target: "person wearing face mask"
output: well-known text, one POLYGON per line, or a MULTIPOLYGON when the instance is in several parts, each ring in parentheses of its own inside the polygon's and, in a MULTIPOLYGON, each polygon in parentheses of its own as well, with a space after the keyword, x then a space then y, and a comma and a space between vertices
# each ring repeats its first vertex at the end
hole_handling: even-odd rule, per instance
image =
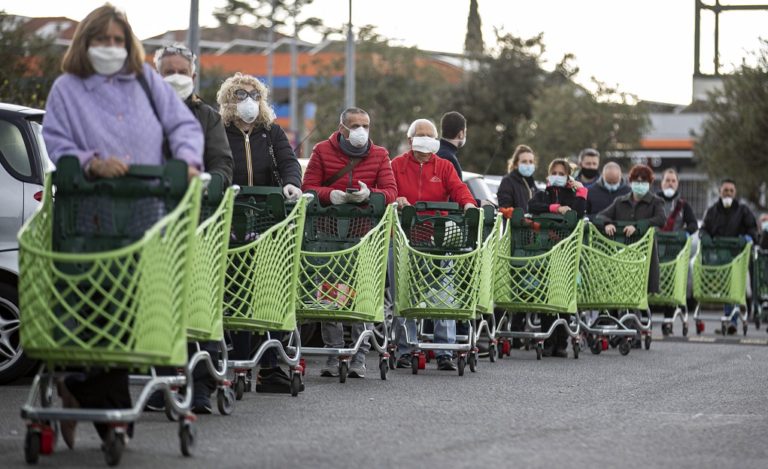
MULTIPOLYGON (((656 195, 662 199, 664 203, 664 209, 666 220, 661 230, 665 232, 675 232, 684 231, 690 236, 698 230, 698 222, 691 207, 680 195, 678 190, 679 180, 676 170, 671 168, 664 171, 661 185, 661 189, 656 195)), ((653 312, 663 312, 665 318, 674 318, 675 307, 671 306, 653 306, 653 312)), ((673 322, 662 323, 662 334, 667 337, 673 333, 673 322)))
MULTIPOLYGON (((144 50, 123 13, 111 5, 107 4, 92 11, 78 25, 62 61, 62 75, 55 80, 47 99, 43 137, 51 160, 55 163, 63 156, 76 155, 86 176, 91 179, 120 177, 126 174, 131 164, 162 165, 169 157, 187 162, 190 177, 197 175, 202 168, 203 136, 199 123, 178 98, 171 87, 144 61, 144 50)), ((82 373, 71 373, 56 383, 64 407, 78 407, 98 409, 122 409, 131 407, 128 369, 113 368, 109 370, 92 369, 82 373)), ((72 448, 75 440, 75 421, 61 421, 61 434, 68 447, 72 448)), ((159 217, 165 210, 155 210, 158 201, 148 198, 146 204, 155 204, 145 211, 159 217)), ((97 423, 96 428, 102 440, 108 436, 109 424, 97 423)), ((144 215, 143 223, 156 221, 144 215)))
MULTIPOLYGON (((571 178, 571 167, 566 159, 555 159, 549 164, 546 190, 538 192, 529 203, 529 212, 534 215, 549 213, 563 215, 571 211, 575 211, 579 219, 584 216, 588 191, 581 183, 571 178)), ((562 327, 558 327, 544 343, 543 356, 567 358, 568 332, 562 327)), ((541 314, 540 319, 542 333, 550 329, 559 315, 541 314)))
MULTIPOLYGON (((217 100, 234 162, 232 182, 240 186, 269 186, 280 187, 287 201, 297 201, 301 195, 301 167, 284 131, 275 121, 275 115, 268 103, 269 90, 261 81, 252 76, 242 74, 238 72, 224 81, 217 93, 217 100)), ((256 381, 256 392, 275 393, 290 393, 290 376, 279 367, 277 351, 272 347, 263 353, 256 381)), ((230 358, 234 360, 250 360, 256 344, 252 343, 253 336, 250 332, 240 331, 230 334, 233 348, 230 358)), ((280 340, 284 334, 272 331, 270 335, 272 339, 280 340)))
POLYGON ((631 188, 623 180, 621 167, 616 162, 609 162, 604 165, 601 176, 589 189, 587 201, 587 215, 592 218, 600 212, 612 204, 617 197, 631 193, 631 188))
POLYGON ((446 113, 441 117, 440 124, 442 137, 440 140, 440 146, 438 150, 435 154, 441 158, 445 159, 451 162, 455 169, 459 178, 463 181, 463 175, 461 166, 457 156, 458 150, 466 144, 466 134, 467 130, 465 117, 457 111, 451 111, 446 113))
MULTIPOLYGON (((730 179, 724 179, 720 184, 718 201, 706 210, 700 232, 700 236, 719 237, 743 237, 750 241, 758 240, 758 229, 755 217, 747 205, 741 202, 737 197, 737 188, 735 182, 730 179)), ((732 335, 737 332, 738 316, 736 314, 728 327, 727 334, 732 335)), ((724 315, 728 316, 732 311, 733 305, 724 305, 724 315)))
POLYGON ((205 148, 203 156, 205 171, 212 174, 220 174, 226 186, 232 185, 233 159, 223 122, 218 112, 194 93, 194 80, 196 79, 195 56, 184 44, 176 43, 170 46, 160 48, 155 52, 154 63, 157 70, 164 79, 174 90, 178 96, 190 110, 200 123, 205 137, 205 148))
POLYGON ((768 250, 768 213, 765 213, 760 216, 760 225, 759 242, 759 246, 761 249, 768 250))
MULTIPOLYGON (((398 156, 392 160, 392 168, 398 188, 397 203, 400 208, 420 202, 445 202, 449 199, 465 209, 476 206, 474 198, 465 184, 460 180, 456 171, 449 161, 440 158, 435 154, 439 148, 439 143, 437 129, 431 121, 426 119, 417 119, 408 128, 407 135, 411 150, 398 156)), ((454 344, 456 340, 456 320, 434 320, 434 343, 454 344)), ((407 368, 411 367, 410 347, 406 340, 405 334, 398 334, 398 368, 407 368)), ((450 350, 437 350, 436 354, 438 370, 452 371, 457 369, 450 350)), ((416 337, 416 320, 405 321, 409 337, 416 337)), ((397 318, 400 325, 403 318, 397 318)))
POLYGON ((527 145, 518 145, 515 149, 508 163, 508 174, 503 177, 499 186, 497 193, 498 203, 500 208, 509 208, 520 209, 527 213, 528 209, 528 203, 539 190, 536 186, 533 176, 536 168, 536 156, 533 150, 527 145))
POLYGON ((588 189, 598 180, 599 173, 600 155, 598 151, 592 148, 588 148, 581 151, 578 158, 579 167, 573 176, 574 179, 582 184, 588 189))
MULTIPOLYGON (((326 140, 317 143, 313 149, 304 177, 302 187, 303 191, 314 191, 322 204, 364 203, 369 200, 371 191, 383 193, 387 204, 394 202, 397 194, 397 188, 390 163, 388 151, 384 148, 373 143, 369 135, 371 123, 368 113, 361 108, 354 107, 344 110, 340 116, 337 130, 326 140)), ((325 345, 331 348, 342 348, 344 344, 343 327, 341 322, 323 322, 321 326, 322 337, 325 345)), ((364 341, 357 354, 353 357, 349 366, 349 378, 364 378, 366 369, 365 358, 370 348, 370 342, 364 341)), ((329 356, 325 364, 320 370, 321 376, 328 377, 337 377, 339 373, 339 361, 337 356, 329 356)), ((369 324, 356 323, 352 325, 352 339, 355 343, 365 327, 370 328, 369 324)))

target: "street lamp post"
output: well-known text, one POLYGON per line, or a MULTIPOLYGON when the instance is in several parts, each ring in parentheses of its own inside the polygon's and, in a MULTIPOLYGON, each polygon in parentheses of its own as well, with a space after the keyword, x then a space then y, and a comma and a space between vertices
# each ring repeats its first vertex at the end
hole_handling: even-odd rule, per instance
POLYGON ((347 108, 355 106, 355 49, 354 36, 352 28, 352 0, 349 0, 349 14, 346 49, 346 66, 345 89, 345 104, 347 108))
MULTIPOLYGON (((196 65, 199 74, 199 65, 200 67, 199 58, 200 54, 199 37, 199 23, 198 18, 199 14, 199 0, 191 0, 190 11, 190 16, 189 27, 187 35, 187 40, 188 46, 197 59, 196 65)), ((194 85, 194 92, 199 93, 199 80, 197 80, 194 85)))

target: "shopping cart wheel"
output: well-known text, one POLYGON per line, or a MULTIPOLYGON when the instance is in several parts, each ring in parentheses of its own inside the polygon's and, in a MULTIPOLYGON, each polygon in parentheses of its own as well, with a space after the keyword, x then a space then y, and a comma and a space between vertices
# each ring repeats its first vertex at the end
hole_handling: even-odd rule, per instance
POLYGON ((235 396, 236 400, 241 400, 244 394, 245 390, 245 377, 239 375, 236 379, 234 386, 235 396))
POLYGON ((466 357, 464 356, 460 356, 458 360, 458 375, 460 376, 464 376, 465 369, 466 365, 466 357))
POLYGON ((687 324, 683 324, 682 331, 682 335, 685 337, 687 337, 688 333, 688 326, 687 324))
POLYGON ((725 323, 722 323, 721 326, 721 334, 724 336, 728 335, 727 334, 727 327, 725 323))
POLYGON ((477 361, 476 354, 475 352, 470 352, 468 356, 468 362, 470 370, 472 373, 476 372, 477 361))
POLYGON ((580 345, 578 340, 574 340, 572 345, 573 351, 574 359, 578 359, 579 357, 580 349, 580 345))
POLYGON ((489 359, 491 363, 497 362, 496 361, 498 357, 498 352, 497 345, 492 343, 489 347, 489 359))
POLYGON ((649 350, 651 346, 652 341, 652 337, 650 333, 645 335, 644 343, 645 347, 645 350, 649 350))
POLYGON ((590 348, 591 352, 596 355, 599 355, 602 351, 603 347, 602 346, 602 341, 596 338, 596 339, 592 341, 590 348))
POLYGON ((748 324, 745 322, 743 325, 743 335, 746 336, 748 331, 748 324))
POLYGON ((29 464, 37 464, 39 459, 41 444, 41 437, 40 432, 28 427, 25 438, 24 447, 25 461, 29 464))
POLYGON ((381 359, 379 365, 380 372, 380 376, 381 380, 386 380, 388 371, 389 369, 388 363, 389 359, 381 359))
POLYGON ((220 415, 230 415, 233 410, 235 398, 234 392, 230 386, 225 388, 219 388, 217 392, 217 405, 220 415))
POLYGON ((107 434, 105 441, 102 446, 102 449, 104 453, 105 461, 108 466, 116 466, 120 463, 125 445, 124 434, 116 432, 115 428, 110 428, 107 434))
POLYGON ((628 340, 625 336, 619 343, 618 348, 621 355, 625 356, 629 354, 631 350, 631 345, 630 340, 628 340))
POLYGON ((296 398, 301 390, 302 381, 300 373, 293 373, 291 380, 291 384, 290 386, 291 396, 296 398))
POLYGON ((703 321, 699 320, 697 320, 696 323, 696 334, 699 335, 705 330, 705 325, 703 321))
POLYGON ((415 354, 413 354, 411 359, 412 373, 414 375, 418 374, 419 366, 419 355, 415 354))
POLYGON ((394 370, 396 367, 396 358, 394 353, 390 352, 390 354, 388 360, 388 365, 390 370, 394 370))
POLYGON ((192 456, 196 437, 196 430, 192 422, 184 418, 180 423, 179 432, 181 451, 184 456, 192 456))
POLYGON ((348 370, 348 365, 346 361, 344 360, 340 360, 339 369, 339 382, 341 383, 345 383, 347 378, 348 370))

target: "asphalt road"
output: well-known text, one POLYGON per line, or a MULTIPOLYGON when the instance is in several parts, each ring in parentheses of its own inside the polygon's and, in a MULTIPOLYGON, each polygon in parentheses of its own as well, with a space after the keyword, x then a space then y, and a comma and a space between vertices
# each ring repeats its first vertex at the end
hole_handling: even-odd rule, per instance
MULTIPOLYGON (((742 336, 718 337, 712 333, 718 324, 716 315, 710 315, 704 337, 715 338, 715 342, 681 341, 679 335, 654 342, 650 351, 634 350, 626 357, 611 349, 598 356, 585 352, 579 360, 553 358, 536 361, 534 352, 513 351, 513 356, 492 364, 482 359, 478 372, 459 377, 456 373, 440 372, 430 365, 416 377, 407 370, 393 371, 385 382, 374 375, 375 357, 369 359, 369 378, 344 383, 318 376, 319 361, 310 359, 305 391, 298 397, 246 394, 231 416, 207 415, 198 420, 198 444, 193 459, 180 456, 176 425, 157 414, 144 416, 122 459, 122 467, 205 468, 262 467, 266 468, 455 467, 591 467, 768 468, 768 445, 764 442, 768 429, 768 346, 757 344, 768 335, 753 328, 747 336, 756 342, 741 344, 742 336)), ((26 395, 28 382, 0 387, 0 467, 23 467, 24 422, 19 418, 19 408, 26 395)), ((76 451, 68 451, 61 442, 52 456, 41 457, 40 467, 105 467, 97 436, 91 426, 80 424, 76 451)))

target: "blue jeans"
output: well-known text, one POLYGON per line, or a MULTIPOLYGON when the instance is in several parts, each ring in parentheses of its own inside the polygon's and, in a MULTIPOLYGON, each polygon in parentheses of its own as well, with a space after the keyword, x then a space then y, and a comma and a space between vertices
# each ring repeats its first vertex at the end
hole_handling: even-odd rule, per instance
MULTIPOLYGON (((736 305, 724 305, 723 310, 723 315, 727 317, 729 315, 730 315, 735 306, 736 305)), ((734 315, 732 319, 731 320, 731 324, 734 326, 738 326, 738 323, 739 315, 734 315)))
MULTIPOLYGON (((405 320, 400 317, 396 317, 395 322, 398 334, 397 337, 398 355, 411 354, 411 348, 406 339, 406 335, 402 330, 401 326, 404 322, 407 330, 408 339, 416 342, 416 319, 405 320)), ((434 343, 439 344, 456 344, 456 320, 440 320, 434 320, 434 343)), ((439 350, 435 353, 438 358, 444 356, 452 357, 452 352, 448 350, 439 350)))

